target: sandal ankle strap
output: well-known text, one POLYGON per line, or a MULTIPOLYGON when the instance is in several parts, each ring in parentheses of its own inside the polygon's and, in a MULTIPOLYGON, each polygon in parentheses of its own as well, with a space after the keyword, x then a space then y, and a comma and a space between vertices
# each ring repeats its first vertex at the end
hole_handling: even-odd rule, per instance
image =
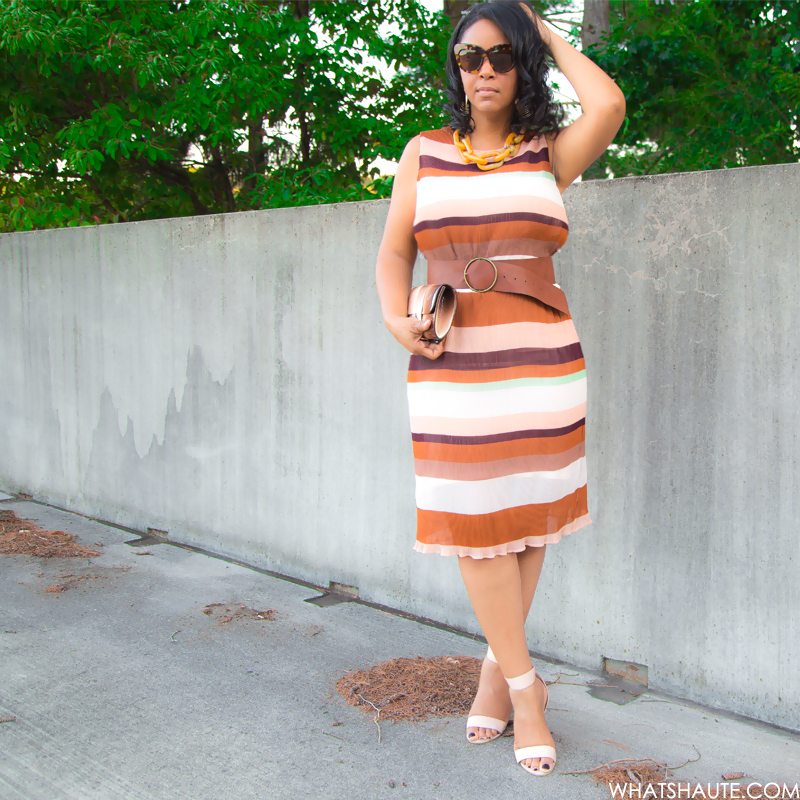
POLYGON ((536 672, 534 666, 529 671, 519 676, 512 678, 506 678, 506 681, 510 689, 517 690, 522 690, 527 688, 535 683, 536 672))
POLYGON ((498 663, 490 646, 487 646, 486 658, 490 661, 496 664, 498 663))

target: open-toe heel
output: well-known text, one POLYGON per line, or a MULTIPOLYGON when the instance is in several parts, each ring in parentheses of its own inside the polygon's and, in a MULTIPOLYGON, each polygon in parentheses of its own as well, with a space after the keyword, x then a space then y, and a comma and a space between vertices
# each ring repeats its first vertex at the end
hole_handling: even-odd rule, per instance
MULTIPOLYGON (((503 720, 487 716, 477 715, 467 717, 467 741, 472 744, 484 744, 493 741, 501 736, 508 724, 508 720, 503 720), (469 734, 469 728, 486 728, 495 731, 496 735, 483 739, 478 738, 477 733, 469 734)), ((490 647, 487 649, 486 658, 493 663, 498 664, 490 647)))
MULTIPOLYGON (((534 745, 519 748, 514 750, 516 760, 528 773, 541 777, 553 773, 553 768, 534 768, 521 763, 526 759, 535 758, 547 758, 552 759, 554 768, 556 761, 556 749, 549 745, 534 745)), ((549 698, 549 692, 543 678, 535 672, 535 668, 531 668, 529 672, 517 677, 506 680, 509 686, 510 690, 521 691, 533 685, 537 677, 541 680, 545 690, 545 701, 544 710, 546 711, 549 698)))

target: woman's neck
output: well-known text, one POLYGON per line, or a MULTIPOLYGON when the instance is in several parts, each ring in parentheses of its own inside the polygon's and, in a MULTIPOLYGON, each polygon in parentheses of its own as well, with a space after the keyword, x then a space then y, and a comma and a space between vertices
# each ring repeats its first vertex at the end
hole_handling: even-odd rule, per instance
POLYGON ((468 135, 473 151, 477 152, 502 149, 511 131, 511 115, 506 115, 499 117, 489 118, 482 115, 473 115, 474 130, 468 135))

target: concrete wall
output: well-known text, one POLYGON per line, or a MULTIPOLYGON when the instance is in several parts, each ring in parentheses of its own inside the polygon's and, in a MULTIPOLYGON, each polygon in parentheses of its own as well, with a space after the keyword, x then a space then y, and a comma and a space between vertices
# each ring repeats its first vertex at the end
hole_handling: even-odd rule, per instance
MULTIPOLYGON (((413 468, 405 391, 406 353, 383 328, 374 285, 374 264, 389 203, 367 202, 0 236, 0 484, 55 504, 134 527, 166 529, 171 537, 325 585, 330 580, 358 586, 362 597, 472 630, 478 629, 454 559, 412 553, 415 523, 413 468)), ((588 451, 590 512, 596 523, 550 547, 529 627, 531 649, 594 669, 604 656, 648 665, 651 686, 798 730, 800 700, 798 464, 800 164, 576 184, 564 194, 572 232, 556 263, 585 349, 589 379, 588 451)))

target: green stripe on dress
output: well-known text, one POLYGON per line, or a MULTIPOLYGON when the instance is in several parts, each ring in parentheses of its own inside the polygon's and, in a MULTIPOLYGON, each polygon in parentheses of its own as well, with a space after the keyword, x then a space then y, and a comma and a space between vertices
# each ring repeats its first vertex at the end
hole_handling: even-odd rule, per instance
POLYGON ((441 391, 468 392, 496 391, 531 386, 550 386, 567 384, 586 377, 586 370, 583 369, 574 373, 562 376, 546 377, 529 377, 484 383, 467 383, 436 381, 423 381, 407 384, 408 391, 441 391))

